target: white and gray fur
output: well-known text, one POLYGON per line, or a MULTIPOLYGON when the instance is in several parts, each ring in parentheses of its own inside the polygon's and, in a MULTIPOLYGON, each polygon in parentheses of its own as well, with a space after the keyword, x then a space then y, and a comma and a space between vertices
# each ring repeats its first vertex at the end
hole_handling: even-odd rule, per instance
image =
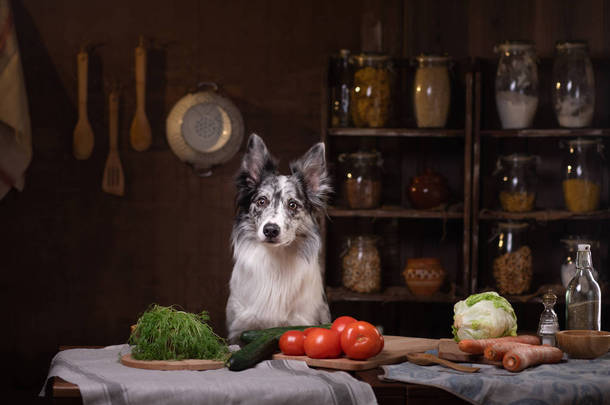
POLYGON ((277 162, 269 153, 262 139, 253 133, 248 140, 247 147, 237 179, 237 212, 232 234, 234 266, 230 282, 230 294, 226 309, 229 342, 236 342, 243 330, 295 325, 308 325, 330 322, 330 314, 324 293, 322 277, 319 261, 321 242, 316 216, 325 214, 326 199, 331 190, 325 162, 325 148, 323 143, 316 144, 300 159, 290 164, 291 175, 278 175, 277 162))

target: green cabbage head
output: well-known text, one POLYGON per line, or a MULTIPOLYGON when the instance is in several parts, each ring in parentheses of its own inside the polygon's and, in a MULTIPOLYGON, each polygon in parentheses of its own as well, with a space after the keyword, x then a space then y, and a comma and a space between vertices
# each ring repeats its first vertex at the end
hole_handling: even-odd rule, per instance
POLYGON ((452 327, 454 339, 458 342, 463 339, 478 339, 493 338, 505 336, 516 336, 517 328, 517 321, 515 313, 510 303, 496 292, 485 292, 469 296, 466 300, 458 301, 454 306, 454 323, 452 327))

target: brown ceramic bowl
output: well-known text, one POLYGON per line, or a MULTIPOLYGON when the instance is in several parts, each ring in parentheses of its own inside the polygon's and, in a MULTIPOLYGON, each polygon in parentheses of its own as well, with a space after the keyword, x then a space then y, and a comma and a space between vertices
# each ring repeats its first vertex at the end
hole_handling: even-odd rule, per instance
POLYGON ((604 331, 582 330, 565 330, 556 333, 557 342, 560 349, 568 354, 570 358, 587 359, 592 359, 606 354, 610 349, 610 332, 604 331))
POLYGON ((427 296, 435 294, 441 286, 444 280, 446 274, 438 258, 413 258, 408 260, 403 272, 403 276, 409 289, 414 295, 421 296, 427 296))

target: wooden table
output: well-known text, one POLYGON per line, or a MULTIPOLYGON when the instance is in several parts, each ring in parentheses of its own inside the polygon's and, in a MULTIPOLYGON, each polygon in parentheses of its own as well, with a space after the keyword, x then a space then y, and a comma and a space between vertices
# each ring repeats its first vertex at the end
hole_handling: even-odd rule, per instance
MULTIPOLYGON (((370 370, 353 372, 354 377, 365 382, 369 383, 372 387, 379 404, 383 405, 387 404, 392 405, 396 404, 421 405, 426 405, 434 403, 453 404, 467 404, 469 403, 443 390, 437 388, 413 384, 394 382, 384 382, 379 380, 378 375, 383 371, 379 368, 370 370)), ((47 386, 47 396, 52 398, 52 402, 56 404, 82 404, 82 400, 80 391, 77 385, 70 383, 60 378, 54 377, 52 383, 47 386)))

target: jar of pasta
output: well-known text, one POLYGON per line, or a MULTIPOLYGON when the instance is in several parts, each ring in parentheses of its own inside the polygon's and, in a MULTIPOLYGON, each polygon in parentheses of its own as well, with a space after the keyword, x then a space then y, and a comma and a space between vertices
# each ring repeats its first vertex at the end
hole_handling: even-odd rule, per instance
POLYGON ((360 151, 352 153, 346 153, 339 155, 338 159, 344 166, 343 194, 349 208, 354 209, 370 209, 379 207, 381 202, 382 178, 381 174, 382 158, 379 152, 369 151, 360 151))
POLYGON ((500 294, 505 294, 518 295, 528 292, 531 286, 532 274, 532 253, 527 241, 527 234, 529 225, 526 223, 502 222, 497 224, 496 252, 493 262, 493 276, 495 280, 497 288, 500 294))
POLYGON ((350 65, 352 73, 352 80, 350 90, 350 117, 354 127, 368 127, 375 128, 387 126, 391 115, 391 106, 393 71, 391 60, 387 54, 363 53, 350 56, 350 65))
POLYGON ((537 176, 536 173, 537 156, 521 154, 511 154, 498 158, 496 174, 498 180, 499 196, 500 203, 503 210, 509 212, 524 212, 533 210, 535 205, 537 176))
POLYGON ((508 41, 497 45, 494 49, 499 55, 499 59, 495 82, 495 90, 496 104, 502 127, 506 129, 526 128, 531 126, 538 106, 538 82, 537 59, 533 43, 525 41, 508 41))
POLYGON ((435 127, 440 128, 446 125, 449 112, 451 92, 448 68, 449 57, 434 55, 422 55, 416 58, 418 65, 415 76, 414 85, 414 105, 416 121, 419 128, 435 127))
POLYGON ((578 138, 567 142, 565 150, 563 165, 564 177, 562 185, 565 204, 567 210, 576 213, 583 213, 593 211, 599 209, 602 182, 603 168, 603 144, 601 140, 587 139, 578 138))
POLYGON ((368 293, 380 291, 381 285, 381 273, 380 258, 377 246, 378 237, 371 235, 361 235, 349 237, 346 242, 346 248, 342 258, 342 283, 344 287, 350 290, 361 293, 368 293))

